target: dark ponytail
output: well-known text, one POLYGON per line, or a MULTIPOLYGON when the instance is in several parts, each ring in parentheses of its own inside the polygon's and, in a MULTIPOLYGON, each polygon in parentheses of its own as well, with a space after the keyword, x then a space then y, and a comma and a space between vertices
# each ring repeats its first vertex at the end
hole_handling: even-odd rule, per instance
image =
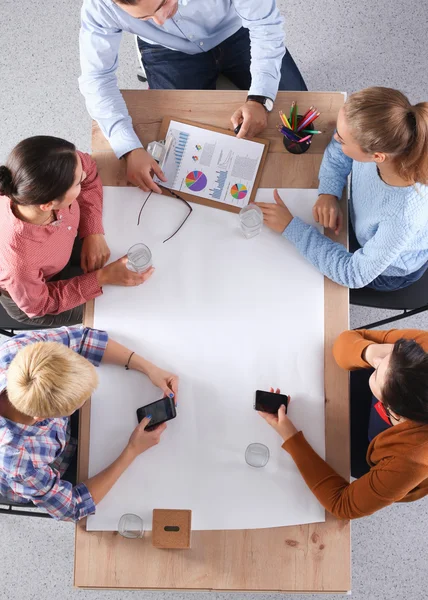
POLYGON ((63 139, 49 136, 35 136, 22 141, 13 149, 6 162, 6 166, 0 166, 0 194, 9 197, 14 203, 22 205, 38 205, 61 199, 74 183, 77 163, 76 149, 73 144, 63 139))

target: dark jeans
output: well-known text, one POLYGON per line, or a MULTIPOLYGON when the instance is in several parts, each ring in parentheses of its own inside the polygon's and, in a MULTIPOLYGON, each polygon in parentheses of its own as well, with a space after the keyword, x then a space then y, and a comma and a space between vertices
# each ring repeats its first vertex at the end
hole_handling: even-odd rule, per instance
MULTIPOLYGON (((365 287, 374 289, 378 291, 386 292, 391 291, 396 291, 407 287, 419 280, 428 268, 428 262, 418 270, 404 276, 392 276, 380 275, 365 287)), ((350 252, 356 252, 361 247, 356 237, 354 230, 350 221, 349 222, 349 248, 350 252)))
POLYGON ((369 445, 369 439, 368 435, 372 402, 372 393, 370 389, 368 381, 372 371, 371 369, 359 369, 350 373, 350 396, 351 438, 351 475, 357 479, 367 473, 370 469, 366 459, 367 450, 369 445))
MULTIPOLYGON (((249 90, 251 83, 250 65, 251 61, 249 31, 245 28, 241 28, 237 32, 209 51, 193 55, 171 50, 159 45, 149 44, 138 38, 138 44, 150 89, 200 89, 204 90, 215 89, 218 76, 222 74, 226 77, 241 90, 249 90)), ((290 53, 287 51, 282 62, 279 90, 307 91, 307 87, 290 53)))
MULTIPOLYGON (((56 315, 48 314, 41 317, 30 317, 18 307, 14 301, 8 296, 1 294, 0 301, 4 309, 12 319, 18 322, 36 326, 53 327, 68 325, 80 324, 83 320, 83 310, 84 304, 56 315)), ((73 246, 71 257, 69 261, 62 271, 53 277, 50 281, 54 281, 70 279, 76 276, 83 274, 80 264, 80 259, 82 243, 77 236, 73 246)))

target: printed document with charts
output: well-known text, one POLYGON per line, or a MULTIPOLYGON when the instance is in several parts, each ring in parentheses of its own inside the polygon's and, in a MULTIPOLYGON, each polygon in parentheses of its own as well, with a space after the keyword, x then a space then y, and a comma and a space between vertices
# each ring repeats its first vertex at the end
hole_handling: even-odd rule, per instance
POLYGON ((243 207, 249 202, 265 146, 259 142, 236 138, 222 133, 171 120, 166 137, 168 149, 166 159, 161 166, 167 179, 166 183, 156 178, 157 182, 170 189, 237 207, 243 207))
MULTIPOLYGON (((318 453, 324 455, 324 277, 302 257, 288 240, 264 227, 260 235, 247 241, 240 231, 238 215, 196 204, 184 227, 168 242, 162 243, 181 222, 189 209, 178 199, 152 194, 138 220, 138 215, 147 195, 137 188, 104 188, 104 225, 113 260, 123 256, 131 245, 141 241, 151 247, 155 274, 140 287, 107 286, 95 303, 94 327, 106 330, 110 336, 164 369, 180 376, 177 417, 169 422, 159 444, 138 457, 99 504, 87 523, 89 530, 117 530, 119 519, 126 512, 142 516, 146 529, 151 529, 153 508, 192 509, 192 528, 196 530, 264 528, 323 521, 326 513, 306 485, 290 456, 281 447, 281 438, 253 409, 255 391, 279 387, 282 393, 291 395, 290 417, 318 453), (244 459, 247 445, 257 442, 269 447, 270 460, 264 468, 249 467, 244 459)), ((99 385, 91 400, 89 475, 94 476, 119 456, 137 423, 136 409, 164 396, 143 374, 117 366, 101 365, 98 370, 99 385)), ((317 197, 317 190, 279 189, 292 213, 313 224, 312 207, 317 197)), ((257 200, 273 201, 272 190, 258 189, 257 200)))

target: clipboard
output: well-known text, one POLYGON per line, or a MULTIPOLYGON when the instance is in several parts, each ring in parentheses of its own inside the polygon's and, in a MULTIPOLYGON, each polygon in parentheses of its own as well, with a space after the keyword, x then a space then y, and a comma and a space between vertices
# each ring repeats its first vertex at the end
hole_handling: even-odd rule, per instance
MULTIPOLYGON (((164 117, 161 124, 160 131, 160 139, 165 139, 171 121, 173 121, 216 132, 231 136, 236 137, 233 131, 212 126, 181 119, 170 117, 164 117)), ((235 206, 212 200, 200 197, 195 195, 180 191, 180 196, 184 198, 187 202, 195 203, 230 212, 239 213, 242 207, 235 206)), ((265 162, 268 152, 270 141, 260 138, 252 138, 252 141, 262 144, 264 148, 251 194, 248 202, 254 201, 257 191, 265 162)), ((158 184, 162 189, 162 193, 170 197, 174 197, 170 190, 160 183, 158 184)))

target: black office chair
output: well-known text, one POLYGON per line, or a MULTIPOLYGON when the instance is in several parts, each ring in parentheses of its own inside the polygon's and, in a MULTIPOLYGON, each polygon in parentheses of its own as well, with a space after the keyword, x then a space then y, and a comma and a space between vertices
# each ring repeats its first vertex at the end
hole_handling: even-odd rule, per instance
POLYGON ((350 290, 350 303, 353 305, 392 310, 399 310, 404 311, 400 314, 359 327, 357 329, 371 329, 409 317, 413 316, 428 310, 428 269, 418 281, 404 289, 390 292, 380 292, 367 287, 363 288, 350 290))
POLYGON ((41 517, 44 518, 52 518, 50 514, 46 512, 36 511, 22 510, 28 508, 36 508, 32 502, 21 503, 17 503, 13 502, 2 496, 0 496, 0 514, 7 514, 17 516, 41 517), (3 508, 4 505, 8 508, 3 508))
MULTIPOLYGON (((410 317, 428 310, 428 269, 423 276, 416 282, 406 288, 396 291, 382 292, 366 287, 358 289, 350 289, 350 304, 354 305, 387 310, 399 310, 403 311, 401 314, 361 326, 355 329, 370 329, 385 325, 405 318, 410 317)), ((349 223, 349 252, 356 252, 360 247, 351 223, 349 223)))
POLYGON ((47 327, 39 325, 26 324, 16 321, 8 315, 8 314, 0 303, 0 334, 9 337, 13 337, 17 331, 25 331, 42 329, 46 329, 47 327))

